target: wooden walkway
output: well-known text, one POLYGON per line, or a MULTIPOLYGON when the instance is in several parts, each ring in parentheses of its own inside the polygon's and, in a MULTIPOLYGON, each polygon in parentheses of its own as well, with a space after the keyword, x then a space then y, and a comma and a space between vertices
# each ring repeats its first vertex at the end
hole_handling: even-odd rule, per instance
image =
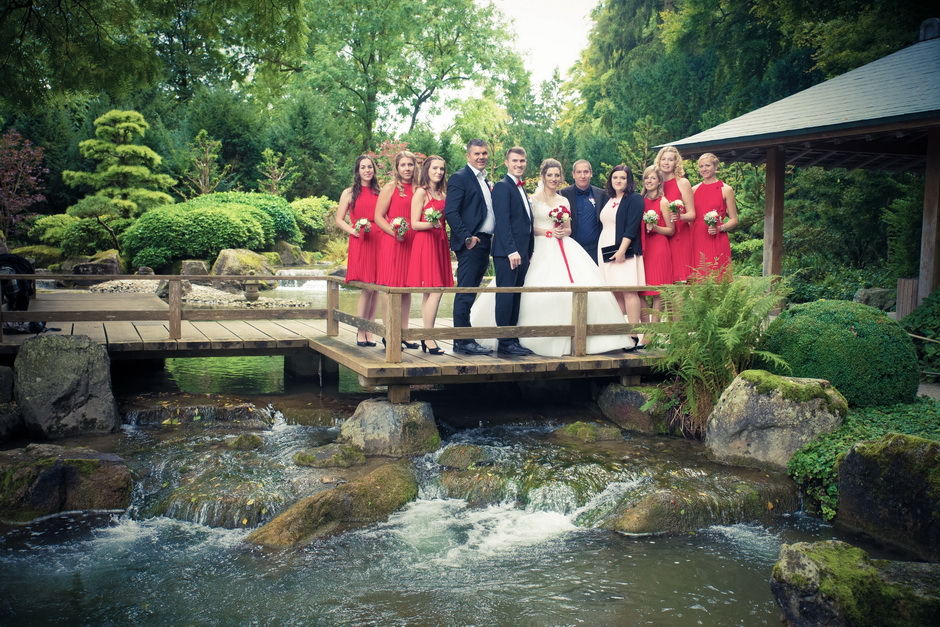
MULTIPOLYGON (((337 324, 337 334, 331 336, 322 310, 304 309, 290 311, 290 319, 274 318, 263 309, 244 310, 245 319, 184 319, 180 321, 179 337, 174 339, 168 317, 168 305, 154 294, 61 292, 43 294, 31 301, 28 318, 43 321, 59 335, 84 335, 105 346, 113 360, 186 357, 254 355, 309 355, 313 351, 358 373, 362 384, 368 386, 388 385, 390 398, 399 402, 406 400, 411 385, 566 378, 587 378, 615 376, 630 383, 649 371, 656 357, 643 351, 638 353, 612 352, 599 355, 569 356, 554 358, 537 356, 507 357, 497 355, 471 356, 453 353, 451 340, 438 340, 445 355, 431 355, 418 350, 401 350, 399 363, 389 362, 384 347, 358 347, 354 326, 337 324), (150 319, 122 319, 128 316, 150 319)), ((31 335, 14 335, 7 332, 0 343, 0 355, 12 356, 31 335)), ((185 310, 185 317, 214 316, 213 310, 185 310)), ((22 318, 27 312, 3 312, 3 319, 22 318)), ((441 321, 435 333, 446 334, 449 321, 441 321)), ((421 320, 411 320, 411 327, 421 327, 421 320)))

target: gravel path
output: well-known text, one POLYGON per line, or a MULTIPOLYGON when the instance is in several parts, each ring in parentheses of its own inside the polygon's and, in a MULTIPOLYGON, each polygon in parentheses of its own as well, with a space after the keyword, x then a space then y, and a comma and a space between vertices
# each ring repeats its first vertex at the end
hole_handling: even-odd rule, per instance
MULTIPOLYGON (((229 308, 278 308, 309 307, 311 303, 275 298, 267 298, 262 296, 256 301, 252 302, 246 301, 242 293, 234 293, 206 286, 191 283, 188 290, 185 286, 182 298, 182 302, 196 306, 216 306, 223 305, 229 308)), ((105 293, 156 293, 160 285, 161 281, 142 280, 138 281, 115 280, 100 283, 89 288, 90 292, 105 293)))

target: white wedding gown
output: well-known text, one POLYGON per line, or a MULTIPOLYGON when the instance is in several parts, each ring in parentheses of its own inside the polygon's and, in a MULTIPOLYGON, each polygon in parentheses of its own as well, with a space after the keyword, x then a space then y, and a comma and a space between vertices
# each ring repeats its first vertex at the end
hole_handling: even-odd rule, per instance
MULTIPOLYGON (((536 235, 533 255, 525 280, 525 287, 568 286, 573 284, 569 278, 568 267, 575 286, 606 286, 599 268, 579 244, 567 237, 560 240, 536 235), (564 242, 564 257, 558 242, 564 242)), ((572 293, 557 292, 553 293, 522 293, 518 325, 571 325, 572 305, 572 293)), ((612 324, 625 322, 624 316, 611 292, 595 292, 588 295, 588 324, 612 324)), ((520 343, 538 355, 556 357, 571 353, 571 337, 539 337, 535 338, 520 338, 520 343)), ((471 310, 471 326, 495 326, 495 293, 485 293, 476 298, 471 310)), ((586 349, 589 355, 632 347, 634 343, 630 335, 588 336, 586 349)), ((534 199, 531 204, 537 234, 554 227, 554 222, 547 216, 554 207, 534 199)), ((492 350, 496 348, 496 339, 476 339, 492 350)), ((569 206, 566 200, 558 195, 559 205, 569 206)))

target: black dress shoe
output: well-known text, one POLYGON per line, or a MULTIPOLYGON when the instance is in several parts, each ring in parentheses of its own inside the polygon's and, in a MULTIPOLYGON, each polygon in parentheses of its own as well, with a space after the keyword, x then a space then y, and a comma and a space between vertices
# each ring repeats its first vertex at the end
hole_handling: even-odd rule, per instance
POLYGON ((507 344, 498 346, 498 353, 515 356, 527 356, 532 354, 532 351, 518 344, 507 344))
POLYGON ((454 352, 472 355, 482 355, 491 353, 493 351, 473 341, 470 341, 454 345, 454 352))

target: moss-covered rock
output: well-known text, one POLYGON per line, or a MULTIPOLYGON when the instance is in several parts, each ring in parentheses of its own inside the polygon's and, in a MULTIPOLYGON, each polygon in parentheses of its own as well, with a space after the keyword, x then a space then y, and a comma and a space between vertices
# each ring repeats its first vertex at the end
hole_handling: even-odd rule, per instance
POLYGON ((123 460, 116 455, 99 453, 87 448, 68 448, 46 444, 31 444, 26 448, 0 452, 0 520, 21 523, 43 516, 66 511, 107 510, 122 510, 129 506, 132 488, 131 474, 123 460))
POLYGON ((315 261, 311 253, 304 251, 301 247, 282 240, 276 243, 275 248, 275 252, 278 256, 278 260, 277 265, 288 266, 301 266, 310 265, 315 261))
POLYGON ((705 443, 710 458, 724 463, 785 471, 792 455, 819 435, 832 432, 842 426, 847 412, 847 403, 844 397, 826 381, 818 379, 803 379, 773 375, 763 370, 748 370, 741 373, 723 393, 707 421, 705 443))
POLYGON ((940 624, 940 565, 909 562, 893 562, 885 560, 873 560, 862 550, 840 541, 825 541, 814 543, 798 543, 782 547, 772 575, 771 590, 789 625, 796 626, 838 625, 873 626, 898 626, 940 624))
POLYGON ((408 456, 419 455, 435 451, 440 447, 441 439, 433 417, 433 413, 429 404, 424 402, 414 402, 403 404, 392 404, 385 400, 369 399, 360 403, 353 415, 342 424, 339 441, 353 444, 369 455, 408 456))
POLYGON ((793 370, 786 372, 779 366, 769 367, 773 372, 798 377, 825 379, 838 389, 853 406, 887 405, 913 401, 917 392, 920 374, 913 343, 903 328, 881 311, 861 304, 844 301, 818 301, 793 307, 781 313, 767 329, 763 348, 782 357, 793 370))
POLYGON ((877 441, 856 444, 837 465, 839 496, 837 520, 845 526, 871 535, 881 540, 899 545, 930 561, 940 561, 940 442, 899 434, 890 434, 877 441))
POLYGON ((36 268, 49 268, 51 265, 61 263, 63 256, 61 249, 52 246, 38 245, 33 246, 27 246, 14 249, 11 253, 19 255, 33 261, 36 268))
POLYGON ((248 536, 247 541, 254 544, 271 547, 285 547, 305 544, 317 538, 337 533, 348 528, 385 520, 392 513, 416 497, 418 490, 417 478, 410 462, 405 459, 380 467, 362 479, 324 491, 300 501, 248 536))
POLYGON ((224 444, 227 449, 240 451, 253 450, 262 448, 264 444, 264 439, 258 434, 251 433, 249 434, 242 434, 225 440, 224 444))
POLYGON ((348 444, 331 443, 326 445, 299 451, 293 457, 294 463, 298 465, 318 468, 337 467, 345 468, 366 463, 366 458, 361 448, 348 444))
POLYGON ((450 444, 442 450, 438 458, 438 464, 443 467, 458 470, 466 470, 478 464, 489 461, 489 456, 485 450, 480 446, 468 444, 450 444))
POLYGON ((604 417, 623 429, 650 434, 668 434, 669 430, 666 412, 660 408, 655 408, 648 410, 640 409, 651 399, 650 386, 624 386, 618 383, 609 383, 602 391, 597 401, 599 407, 604 417))
POLYGON ((623 439, 619 429, 615 427, 593 423, 588 423, 581 421, 577 421, 562 426, 554 431, 555 437, 571 439, 586 443, 591 443, 601 441, 613 441, 623 439))

